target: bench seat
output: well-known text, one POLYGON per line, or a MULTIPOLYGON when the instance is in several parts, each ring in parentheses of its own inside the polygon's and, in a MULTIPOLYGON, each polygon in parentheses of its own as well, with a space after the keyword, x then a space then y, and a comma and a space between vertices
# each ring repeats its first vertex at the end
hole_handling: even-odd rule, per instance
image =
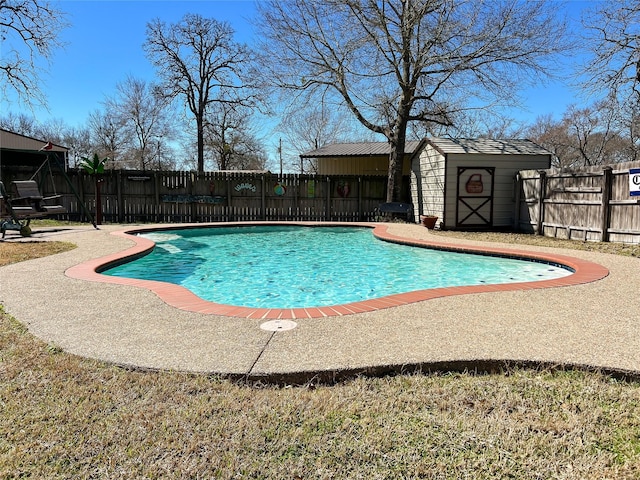
POLYGON ((387 214, 391 216, 397 215, 398 217, 402 217, 409 222, 413 222, 413 206, 411 203, 395 202, 389 202, 378 205, 377 212, 383 214, 387 214))

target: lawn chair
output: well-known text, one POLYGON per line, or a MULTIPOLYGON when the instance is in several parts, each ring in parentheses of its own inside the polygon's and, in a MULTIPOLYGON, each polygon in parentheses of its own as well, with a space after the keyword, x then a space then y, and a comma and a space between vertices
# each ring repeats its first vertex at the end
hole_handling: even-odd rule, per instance
POLYGON ((66 213, 66 209, 61 205, 52 205, 45 203, 50 200, 61 196, 43 197, 39 190, 36 182, 32 180, 18 181, 12 182, 11 194, 7 193, 3 184, 0 181, 0 230, 4 239, 7 230, 14 230, 19 231, 22 236, 30 236, 31 230, 29 226, 31 219, 36 218, 41 218, 57 214, 66 213))

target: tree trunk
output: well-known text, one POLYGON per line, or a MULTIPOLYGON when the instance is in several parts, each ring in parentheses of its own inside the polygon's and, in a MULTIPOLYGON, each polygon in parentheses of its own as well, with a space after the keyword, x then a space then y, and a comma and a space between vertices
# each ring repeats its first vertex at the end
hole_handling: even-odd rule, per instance
MULTIPOLYGON (((402 162, 398 158, 397 153, 397 149, 392 144, 391 150, 389 156, 389 163, 388 176, 387 189, 386 202, 392 202, 399 201, 399 193, 396 188, 398 173, 398 165, 400 165, 400 172, 402 162)), ((401 178, 401 172, 400 175, 401 178)))
POLYGON ((198 173, 204 173, 204 119, 202 115, 201 115, 196 118, 197 128, 197 169, 198 173))
POLYGON ((405 153, 406 131, 406 122, 396 128, 393 136, 394 138, 389 140, 390 147, 387 192, 387 202, 398 202, 403 201, 402 194, 402 184, 403 166, 405 153))

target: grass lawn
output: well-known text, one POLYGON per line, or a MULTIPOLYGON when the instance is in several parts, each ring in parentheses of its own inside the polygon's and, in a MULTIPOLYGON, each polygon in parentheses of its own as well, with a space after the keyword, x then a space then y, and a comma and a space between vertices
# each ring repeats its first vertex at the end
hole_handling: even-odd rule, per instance
MULTIPOLYGON (((330 386, 279 387, 235 383, 221 378, 180 373, 131 371, 71 355, 38 340, 17 320, 0 310, 0 478, 322 478, 563 479, 640 478, 640 383, 619 381, 601 374, 571 371, 510 370, 494 375, 454 374, 402 375, 377 378, 358 378, 330 386)), ((0 242, 0 265, 72 249, 70 244, 46 243, 13 244, 0 242)), ((631 247, 609 246, 610 251, 638 256, 631 247)), ((542 240, 521 236, 506 238, 521 242, 542 240)))

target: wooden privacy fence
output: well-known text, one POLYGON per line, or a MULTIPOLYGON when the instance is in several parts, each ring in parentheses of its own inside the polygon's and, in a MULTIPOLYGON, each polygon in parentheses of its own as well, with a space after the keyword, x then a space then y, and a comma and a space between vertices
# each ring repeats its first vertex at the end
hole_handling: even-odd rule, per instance
POLYGON ((610 241, 628 243, 640 243, 640 197, 630 195, 630 169, 640 168, 640 162, 608 165, 566 171, 553 169, 537 171, 533 170, 521 171, 517 176, 515 224, 517 229, 553 237, 594 241, 610 241))
MULTIPOLYGON (((325 176, 288 174, 280 176, 266 172, 173 172, 110 170, 103 177, 100 185, 103 221, 113 223, 185 223, 274 220, 307 221, 372 221, 378 218, 376 210, 386 197, 386 176, 325 176)), ((519 172, 516 179, 514 225, 517 230, 555 237, 581 240, 640 243, 640 197, 630 197, 630 169, 640 168, 640 161, 573 170, 527 170, 519 172)), ((72 169, 67 173, 71 186, 60 171, 41 177, 41 190, 45 196, 57 194, 68 213, 59 217, 65 220, 88 220, 74 193, 74 189, 91 212, 95 212, 95 179, 81 170, 72 169)), ((6 183, 27 178, 26 173, 3 168, 3 178, 6 183)))
MULTIPOLYGON (((370 221, 374 219, 376 208, 386 200, 386 176, 317 176, 288 174, 281 177, 267 172, 213 172, 199 173, 186 171, 174 172, 111 170, 103 174, 100 186, 103 221, 114 223, 179 223, 278 220, 321 221, 370 221)), ((62 203, 69 213, 62 217, 67 220, 85 220, 86 216, 73 192, 74 188, 90 211, 95 213, 95 179, 81 170, 72 170, 67 173, 73 188, 68 183, 62 174, 54 171, 51 178, 44 179, 43 187, 45 195, 62 193, 62 203)))

